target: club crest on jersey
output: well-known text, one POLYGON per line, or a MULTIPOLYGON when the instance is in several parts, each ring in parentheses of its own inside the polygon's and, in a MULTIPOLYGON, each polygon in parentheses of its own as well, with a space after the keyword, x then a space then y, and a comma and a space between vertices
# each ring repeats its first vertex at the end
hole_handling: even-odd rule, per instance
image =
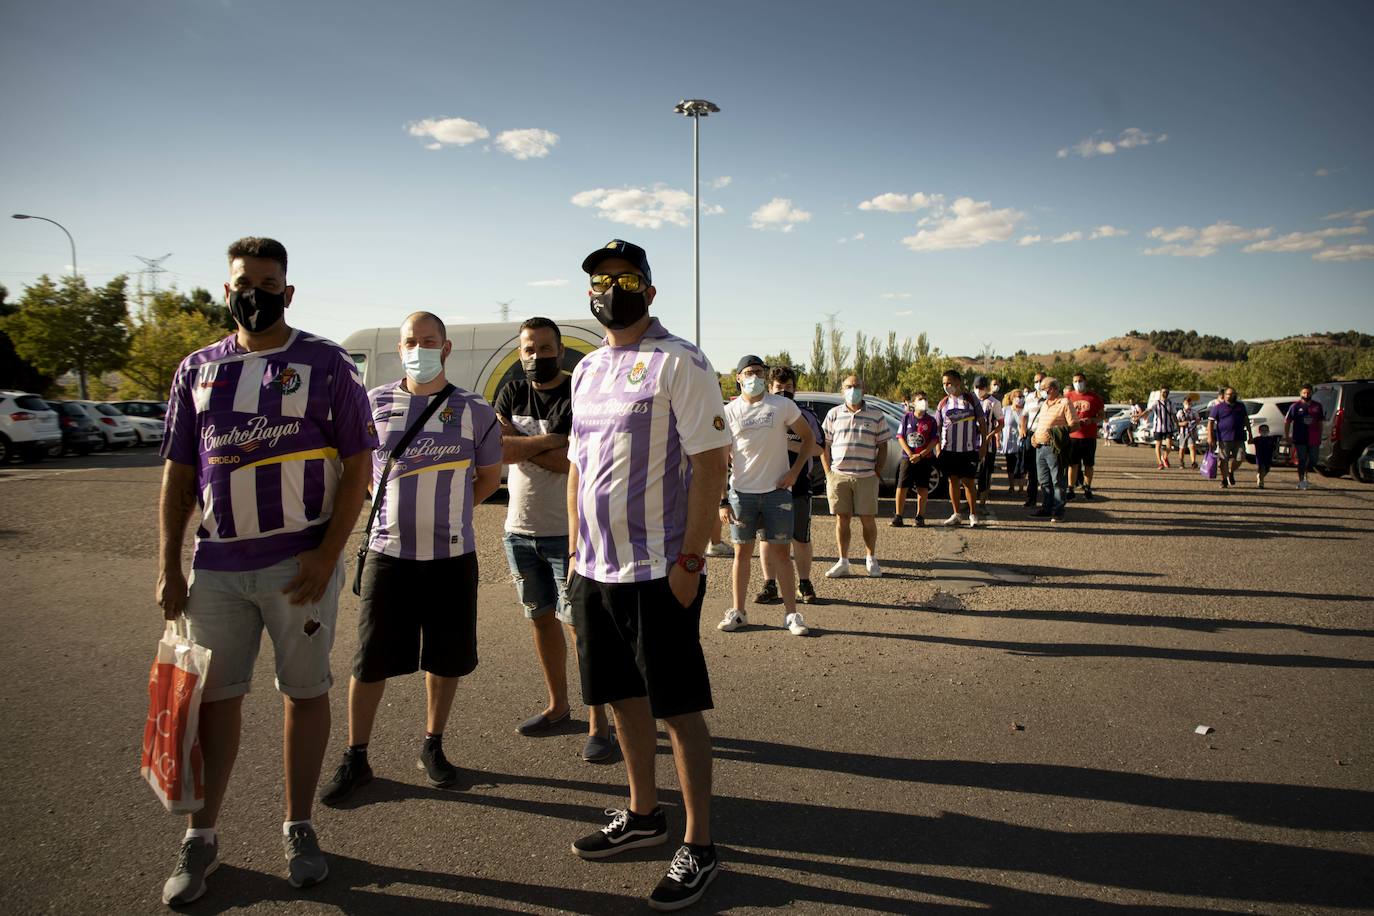
POLYGON ((294 393, 300 389, 302 383, 301 378, 298 372, 292 368, 288 367, 280 372, 272 382, 282 394, 289 395, 294 393))
POLYGON ((453 409, 450 407, 446 407, 438 413, 438 418, 442 424, 447 425, 454 422, 455 416, 453 409))
POLYGON ((642 361, 637 361, 627 375, 627 381, 633 385, 639 385, 644 379, 647 373, 647 365, 642 361))
POLYGON ((725 427, 725 422, 722 416, 717 415, 713 421, 714 428, 718 431, 723 431, 725 427))

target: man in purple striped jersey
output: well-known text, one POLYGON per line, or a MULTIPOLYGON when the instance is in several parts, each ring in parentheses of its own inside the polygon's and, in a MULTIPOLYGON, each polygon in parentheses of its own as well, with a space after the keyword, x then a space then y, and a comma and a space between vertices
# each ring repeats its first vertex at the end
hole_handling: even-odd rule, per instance
POLYGON ((587 705, 610 703, 630 782, 630 800, 603 829, 573 842, 572 852, 586 859, 602 859, 632 848, 661 844, 667 840, 666 817, 657 804, 655 719, 663 719, 673 748, 686 816, 684 843, 648 901, 655 909, 677 909, 697 901, 718 871, 709 825, 712 766, 710 739, 702 712, 712 707, 709 679, 699 639, 700 612, 705 591, 704 551, 725 477, 726 456, 731 443, 717 377, 705 355, 696 346, 669 333, 647 311, 656 294, 646 254, 639 246, 617 239, 588 255, 581 266, 590 276, 591 312, 607 329, 606 344, 583 359, 574 370, 568 492, 569 549, 575 561, 568 588, 576 630, 583 699, 587 705))
POLYGON ((501 432, 493 409, 476 394, 454 386, 400 455, 392 455, 407 431, 448 387, 443 365, 452 349, 442 319, 423 310, 405 318, 397 347, 405 377, 370 390, 368 397, 381 444, 373 458, 373 493, 381 500, 363 568, 358 646, 349 691, 348 746, 335 773, 322 789, 321 801, 336 805, 373 778, 366 751, 387 679, 425 670, 426 728, 417 763, 435 788, 454 786, 459 775, 444 753, 442 739, 459 679, 477 666, 476 621, 478 574, 472 518, 473 506, 489 497, 500 485, 501 432), (389 458, 394 460, 382 492, 381 476, 389 458))
POLYGON ((366 393, 350 356, 335 344, 288 326, 283 316, 295 291, 286 281, 287 251, 274 239, 247 237, 230 245, 225 300, 239 329, 221 342, 189 354, 178 368, 169 396, 160 515, 160 563, 156 594, 168 621, 184 613, 192 639, 213 651, 198 724, 204 764, 205 804, 191 816, 176 867, 164 887, 163 902, 176 907, 205 894, 205 876, 218 865, 216 822, 239 745, 242 699, 249 688, 264 627, 275 649, 277 686, 284 698, 284 746, 286 817, 283 829, 290 884, 300 888, 321 882, 329 871, 311 823, 312 801, 330 729, 330 657, 342 570, 338 561, 362 507, 376 435, 369 418, 366 393), (189 586, 180 562, 186 524, 198 503, 201 513, 189 586))

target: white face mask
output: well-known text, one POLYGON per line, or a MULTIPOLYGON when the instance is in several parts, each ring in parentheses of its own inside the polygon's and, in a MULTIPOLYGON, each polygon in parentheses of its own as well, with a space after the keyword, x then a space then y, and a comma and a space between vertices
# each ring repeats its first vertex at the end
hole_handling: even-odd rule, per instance
POLYGON ((1041 380, 1036 380, 1034 383, 1034 387, 1036 391, 1040 391, 1043 384, 1041 380))
POLYGON ((443 369, 442 348, 431 349, 419 347, 402 349, 402 363, 407 376, 417 384, 425 384, 437 377, 443 369))
POLYGON ((997 394, 1000 390, 1000 386, 994 383, 991 387, 991 394, 997 394))
POLYGON ((917 399, 914 404, 915 411, 918 413, 923 413, 927 411, 928 407, 928 402, 924 399, 917 399))
POLYGON ((943 389, 946 394, 947 395, 952 397, 956 395, 957 389, 952 385, 947 384, 943 386, 943 389))
POLYGON ((763 378, 755 375, 745 376, 741 382, 741 390, 743 394, 751 398, 756 398, 761 396, 764 392, 766 388, 766 383, 763 378))
POLYGON ((843 395, 845 402, 851 406, 857 406, 863 401, 863 391, 861 387, 857 386, 845 388, 843 395))
POLYGON ((1086 389, 1086 383, 1082 381, 1077 381, 1073 383, 1074 390, 1079 393, 1083 393, 1086 389))

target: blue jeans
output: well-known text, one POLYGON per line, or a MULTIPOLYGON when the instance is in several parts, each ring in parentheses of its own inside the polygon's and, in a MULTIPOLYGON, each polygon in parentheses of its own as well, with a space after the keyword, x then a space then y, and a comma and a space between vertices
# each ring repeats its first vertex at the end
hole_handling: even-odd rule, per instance
POLYGON ((503 538, 508 562, 526 617, 531 620, 553 612, 558 620, 566 624, 572 624, 571 608, 567 594, 568 540, 565 535, 533 536, 507 532, 503 538))
POLYGON ((1315 468, 1319 446, 1300 444, 1295 443, 1294 447, 1297 455, 1297 467, 1300 478, 1305 478, 1309 472, 1315 468))
POLYGON ((1036 448, 1036 460, 1037 474, 1042 493, 1042 507, 1045 512, 1057 517, 1062 517, 1065 506, 1063 483, 1059 457, 1051 445, 1043 445, 1036 448))
POLYGON ((761 531, 764 542, 785 544, 792 542, 794 525, 792 493, 785 489, 778 489, 765 493, 739 493, 732 489, 729 493, 729 501, 735 521, 731 526, 732 539, 737 544, 752 542, 761 531))

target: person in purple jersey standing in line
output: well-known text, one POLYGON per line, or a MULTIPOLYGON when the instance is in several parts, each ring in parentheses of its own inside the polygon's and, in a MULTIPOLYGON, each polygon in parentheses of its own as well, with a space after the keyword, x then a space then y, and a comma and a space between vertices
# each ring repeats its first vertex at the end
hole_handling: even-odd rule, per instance
POLYGON ((704 551, 725 479, 727 454, 731 444, 716 373, 700 349, 665 330, 647 311, 656 293, 647 256, 641 247, 617 238, 586 257, 581 268, 590 275, 589 299, 593 316, 608 329, 604 345, 580 361, 573 373, 573 412, 568 489, 569 546, 573 564, 568 591, 573 610, 584 704, 611 704, 630 785, 630 801, 603 828, 572 843, 572 852, 585 859, 599 859, 667 841, 667 818, 657 803, 655 719, 663 719, 670 740, 686 816, 684 842, 647 902, 656 910, 676 910, 696 902, 719 871, 709 827, 712 767, 710 737, 702 712, 714 706, 698 628, 706 584, 704 551))
POLYGON ((476 394, 448 384, 443 366, 452 348, 443 321, 430 312, 416 312, 404 319, 397 348, 405 376, 367 393, 381 444, 373 458, 372 489, 379 506, 363 566, 357 648, 349 690, 348 745, 332 778, 321 789, 321 802, 339 804, 373 777, 366 750, 387 679, 425 670, 426 726, 417 764, 434 787, 447 788, 458 782, 458 770, 447 759, 441 742, 459 680, 477 666, 476 627, 478 575, 472 509, 499 488, 502 456, 501 432, 494 410, 476 394), (439 395, 446 398, 426 419, 402 454, 392 455, 404 436, 439 395), (381 477, 389 458, 394 460, 383 489, 381 477))
POLYGON ((1284 437, 1292 441, 1296 454, 1298 477, 1297 488, 1305 490, 1310 486, 1308 479, 1309 472, 1316 467, 1316 462, 1321 442, 1323 423, 1325 416, 1323 406, 1312 398, 1312 385, 1303 385, 1300 391, 1300 398, 1290 406, 1285 416, 1284 437))
POLYGON ((206 876, 218 867, 218 817, 239 746, 242 698, 249 690, 263 630, 267 630, 275 651, 277 688, 284 696, 285 845, 289 882, 298 888, 320 883, 329 871, 311 821, 312 801, 330 731, 331 652, 342 571, 339 559, 362 507, 376 435, 369 418, 366 394, 351 357, 336 344, 288 326, 283 313, 293 300, 294 287, 287 284, 287 251, 278 241, 247 236, 228 248, 229 278, 223 293, 238 330, 222 341, 186 356, 176 372, 169 397, 160 503, 160 563, 155 596, 168 621, 184 614, 192 639, 213 652, 198 722, 204 764, 205 804, 191 816, 176 865, 163 890, 163 903, 179 907, 205 894, 206 876), (197 505, 201 513, 189 582, 182 570, 182 549, 187 522, 197 505))

